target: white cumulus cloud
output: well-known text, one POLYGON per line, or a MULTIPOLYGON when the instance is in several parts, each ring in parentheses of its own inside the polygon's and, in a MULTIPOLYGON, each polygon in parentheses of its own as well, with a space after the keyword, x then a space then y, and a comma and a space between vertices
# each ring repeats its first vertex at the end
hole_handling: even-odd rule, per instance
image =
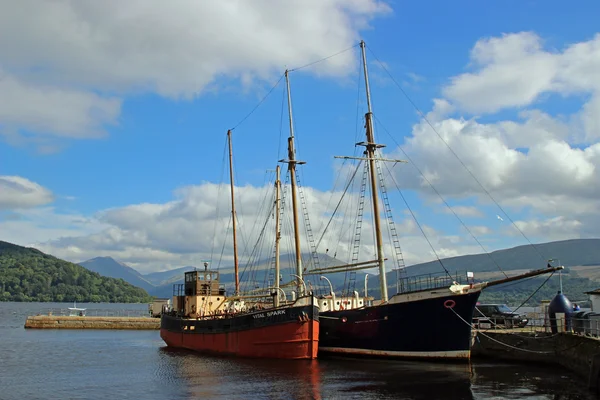
POLYGON ((0 176, 0 210, 30 208, 47 204, 53 201, 54 197, 51 191, 38 184, 20 176, 0 176))
MULTIPOLYGON (((0 134, 7 135, 12 144, 23 140, 23 133, 68 138, 94 138, 104 135, 108 125, 117 123, 123 99, 130 94, 153 93, 172 98, 193 98, 202 93, 208 86, 221 78, 238 80, 245 84, 279 75, 285 66, 297 67, 325 57, 357 43, 360 29, 365 29, 373 18, 391 12, 390 8, 381 0, 336 0, 242 1, 238 0, 200 1, 181 0, 169 2, 159 0, 101 1, 81 1, 61 0, 45 2, 25 0, 14 2, 3 2, 0 17, 0 62, 3 72, 0 79, 0 134)), ((326 76, 345 75, 354 64, 351 52, 318 63, 312 70, 326 76)))

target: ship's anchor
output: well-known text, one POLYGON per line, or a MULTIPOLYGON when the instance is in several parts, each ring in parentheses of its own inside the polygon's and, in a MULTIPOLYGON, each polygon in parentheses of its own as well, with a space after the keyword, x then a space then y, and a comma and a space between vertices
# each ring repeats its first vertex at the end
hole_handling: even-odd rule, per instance
POLYGON ((298 319, 299 322, 308 322, 310 318, 309 317, 307 313, 303 311, 299 314, 298 319))

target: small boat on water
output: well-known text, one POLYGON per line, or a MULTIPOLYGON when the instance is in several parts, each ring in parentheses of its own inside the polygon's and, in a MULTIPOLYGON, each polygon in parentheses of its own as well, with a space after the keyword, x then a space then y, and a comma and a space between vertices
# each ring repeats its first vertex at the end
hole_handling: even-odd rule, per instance
POLYGON ((76 304, 76 302, 74 302, 74 306, 68 308, 69 312, 69 316, 85 316, 87 308, 78 308, 76 304))
MULTIPOLYGON (((298 223, 295 190, 295 166, 299 162, 295 160, 294 140, 289 89, 289 79, 286 71, 290 120, 290 137, 288 141, 288 160, 280 160, 287 163, 291 179, 296 255, 296 282, 292 282, 297 288, 288 302, 285 292, 279 285, 279 255, 280 223, 276 221, 275 248, 275 279, 272 287, 264 288, 263 294, 252 293, 245 295, 240 293, 239 271, 238 264, 231 136, 231 129, 228 133, 231 200, 233 231, 235 293, 228 297, 225 289, 221 284, 219 271, 209 269, 206 262, 203 270, 186 272, 184 276, 184 284, 175 284, 171 311, 161 314, 160 336, 168 346, 193 350, 198 352, 260 358, 299 359, 313 359, 317 357, 319 333, 319 310, 317 302, 311 292, 306 290, 302 277, 298 223)), ((279 167, 277 165, 276 196, 274 217, 279 220, 281 183, 279 179, 279 167)))

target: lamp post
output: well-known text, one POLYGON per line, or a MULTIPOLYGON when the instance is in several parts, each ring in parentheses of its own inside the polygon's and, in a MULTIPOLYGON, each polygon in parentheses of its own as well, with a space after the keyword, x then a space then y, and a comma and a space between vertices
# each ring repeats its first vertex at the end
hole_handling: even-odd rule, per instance
POLYGON ((333 289, 332 285, 330 281, 327 277, 323 276, 320 276, 320 280, 326 280, 328 282, 330 289, 330 295, 333 295, 333 289))
POLYGON ((328 283, 330 288, 331 302, 332 300, 331 306, 331 310, 336 310, 336 304, 335 293, 334 293, 332 285, 330 281, 327 277, 323 276, 320 276, 320 280, 326 280, 328 283))

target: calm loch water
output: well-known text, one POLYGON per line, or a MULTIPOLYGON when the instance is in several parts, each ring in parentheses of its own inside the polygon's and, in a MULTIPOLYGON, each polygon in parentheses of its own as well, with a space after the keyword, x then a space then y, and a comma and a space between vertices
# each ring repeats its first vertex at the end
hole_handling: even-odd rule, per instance
MULTIPOLYGON (((23 326, 27 315, 35 314, 47 308, 67 308, 65 304, 15 303, 0 303, 0 400, 44 399, 352 399, 596 399, 595 395, 588 391, 584 382, 570 373, 552 368, 515 364, 474 362, 470 365, 453 365, 431 363, 340 359, 324 359, 304 362, 292 361, 252 360, 201 356, 190 352, 167 349, 156 331, 46 330, 25 330, 23 326)), ((147 305, 115 304, 86 304, 77 306, 118 310, 129 309, 146 310, 147 305)))

